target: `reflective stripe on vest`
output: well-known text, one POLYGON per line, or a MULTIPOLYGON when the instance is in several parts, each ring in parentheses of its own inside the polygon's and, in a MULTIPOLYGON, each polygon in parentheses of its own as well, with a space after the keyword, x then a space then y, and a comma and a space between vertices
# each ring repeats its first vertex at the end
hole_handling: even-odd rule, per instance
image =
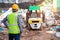
POLYGON ((20 29, 18 25, 18 15, 16 13, 12 13, 7 16, 8 21, 8 25, 9 33, 13 34, 17 34, 20 33, 20 29))

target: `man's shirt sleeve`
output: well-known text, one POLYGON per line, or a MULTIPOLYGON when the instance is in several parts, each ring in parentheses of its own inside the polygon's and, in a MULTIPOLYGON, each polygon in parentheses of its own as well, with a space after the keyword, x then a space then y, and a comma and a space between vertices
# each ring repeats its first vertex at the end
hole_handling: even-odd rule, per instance
POLYGON ((5 26, 7 28, 8 27, 7 24, 7 17, 5 17, 2 21, 2 22, 5 26))
POLYGON ((20 27, 21 33, 23 31, 22 26, 22 18, 21 20, 20 16, 18 16, 18 26, 20 27))

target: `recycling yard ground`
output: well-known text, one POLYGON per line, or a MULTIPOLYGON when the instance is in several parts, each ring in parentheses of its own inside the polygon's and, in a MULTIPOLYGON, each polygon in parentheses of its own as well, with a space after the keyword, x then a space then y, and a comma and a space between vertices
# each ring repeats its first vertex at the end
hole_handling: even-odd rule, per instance
MULTIPOLYGON (((46 33, 46 31, 41 31, 37 30, 31 31, 33 30, 30 31, 26 29, 24 29, 23 33, 21 35, 21 40, 60 40, 60 38, 57 38, 53 33, 49 34, 51 33, 46 33)), ((8 35, 7 31, 3 32, 0 32, 0 40, 8 40, 8 35)), ((6 28, 5 30, 7 30, 6 28)))
MULTIPOLYGON (((23 28, 23 32, 21 34, 20 38, 21 40, 60 40, 60 38, 56 37, 56 34, 55 34, 56 32, 55 31, 59 32, 60 33, 60 26, 59 26, 60 25, 60 5, 59 4, 60 4, 60 1, 59 0, 0 0, 0 28, 3 28, 3 30, 1 29, 0 30, 2 30, 2 31, 0 31, 0 40, 8 40, 8 29, 3 27, 5 27, 5 25, 2 25, 1 21, 2 21, 5 17, 7 18, 7 15, 8 15, 13 12, 13 10, 12 9, 14 8, 14 11, 15 11, 15 7, 11 7, 12 6, 12 4, 17 4, 19 7, 18 7, 18 12, 16 12, 18 15, 20 15, 20 18, 21 20, 19 20, 19 21, 17 19, 15 20, 15 17, 11 16, 11 17, 13 17, 13 20, 15 20, 15 21, 13 21, 13 22, 11 21, 12 22, 12 25, 11 26, 13 25, 14 26, 16 23, 19 24, 20 21, 23 21, 21 22, 22 28, 23 28), (35 26, 37 28, 39 27, 39 28, 42 28, 42 30, 28 30, 29 29, 28 27, 31 27, 32 29, 35 29, 35 26), (54 30, 54 29, 59 29, 59 30, 54 30), (56 26, 59 28, 56 28, 56 26), (49 27, 48 29, 47 27, 49 27), (50 27, 52 27, 50 28, 50 27), (51 29, 52 28, 52 30, 51 29), (38 19, 38 20, 37 19, 38 19), (17 20, 17 21, 16 20, 17 20), (15 22, 16 21, 16 22, 15 22), (18 22, 17 22, 18 21, 18 22), (14 23, 14 24, 13 24, 14 23), (34 27, 33 26, 34 26, 34 27), (26 28, 27 27, 27 28, 26 28), (45 28, 46 27, 46 28, 45 28)), ((10 23, 8 22, 8 25, 7 26, 9 26, 10 23)), ((10 18, 8 17, 8 18, 10 18)), ((60 34, 59 35, 60 36, 60 34)), ((16 10, 17 11, 17 10, 16 10)), ((8 20, 9 21, 9 20, 8 20)))

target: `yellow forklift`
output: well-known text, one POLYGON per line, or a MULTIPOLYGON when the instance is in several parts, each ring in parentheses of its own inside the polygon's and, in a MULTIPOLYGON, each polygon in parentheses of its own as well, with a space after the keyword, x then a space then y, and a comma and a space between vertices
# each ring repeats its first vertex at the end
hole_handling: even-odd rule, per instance
POLYGON ((41 12, 40 11, 40 6, 38 6, 32 5, 34 6, 29 6, 29 13, 27 13, 27 21, 28 29, 41 29, 41 26, 42 22, 43 22, 41 17, 40 16, 41 12))

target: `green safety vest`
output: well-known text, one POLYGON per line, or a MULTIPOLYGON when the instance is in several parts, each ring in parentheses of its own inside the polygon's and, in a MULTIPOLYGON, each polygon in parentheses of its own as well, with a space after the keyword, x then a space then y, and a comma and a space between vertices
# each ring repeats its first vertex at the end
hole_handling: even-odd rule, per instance
POLYGON ((18 15, 16 13, 12 13, 7 16, 8 24, 8 29, 10 30, 8 30, 10 34, 16 34, 20 33, 20 29, 18 25, 18 15))

